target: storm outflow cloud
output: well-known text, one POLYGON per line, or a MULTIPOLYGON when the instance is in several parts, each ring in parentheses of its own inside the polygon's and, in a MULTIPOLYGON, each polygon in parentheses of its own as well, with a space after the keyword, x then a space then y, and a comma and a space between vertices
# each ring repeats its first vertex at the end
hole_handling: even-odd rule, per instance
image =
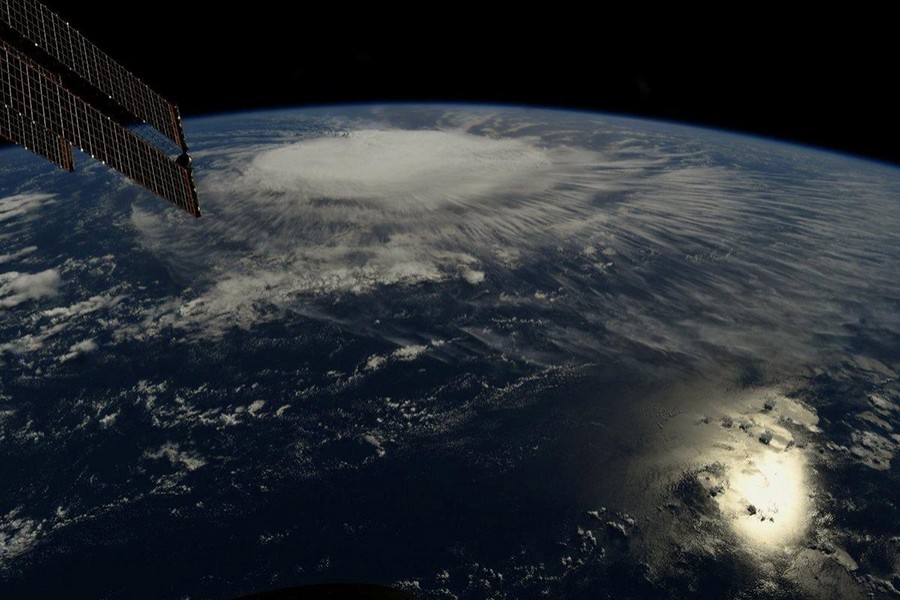
MULTIPOLYGON (((609 162, 603 155, 584 149, 545 145, 535 138, 498 139, 460 131, 370 129, 283 145, 258 147, 229 157, 229 164, 205 183, 210 219, 199 236, 227 242, 201 256, 194 249, 195 241, 186 241, 176 221, 135 207, 133 222, 147 245, 178 269, 191 264, 190 271, 215 270, 208 292, 186 303, 178 315, 180 324, 205 323, 214 331, 226 323, 248 326, 265 318, 254 306, 261 301, 280 309, 294 305, 298 296, 319 296, 332 293, 363 293, 381 286, 457 280, 476 286, 485 281, 484 265, 514 263, 518 252, 545 243, 552 228, 592 217, 591 199, 596 190, 609 187, 603 175, 592 176, 591 171, 609 162)), ((619 166, 638 167, 647 162, 618 160, 619 166)))
MULTIPOLYGON (((543 306, 557 323, 574 316, 596 325, 577 329, 546 326, 536 335, 554 344, 560 356, 602 357, 614 336, 660 354, 713 357, 722 352, 745 358, 780 357, 800 360, 828 347, 808 343, 811 336, 838 336, 847 313, 840 299, 865 294, 861 280, 897 289, 886 270, 894 231, 875 225, 874 213, 886 209, 892 193, 873 176, 851 173, 839 180, 826 171, 809 178, 783 177, 770 167, 749 168, 710 158, 663 136, 616 136, 608 143, 589 142, 585 135, 610 135, 603 123, 574 137, 528 135, 530 123, 506 124, 488 119, 463 125, 419 130, 368 127, 339 134, 232 149, 213 157, 214 171, 202 181, 209 219, 187 235, 184 223, 165 212, 135 206, 131 219, 145 247, 196 283, 189 295, 148 310, 134 336, 150 336, 169 326, 203 338, 281 318, 286 311, 301 311, 332 294, 364 294, 385 286, 406 286, 428 282, 455 283, 489 293, 493 303, 543 306), (851 214, 833 194, 837 187, 858 203, 851 214), (535 268, 542 277, 524 276, 535 268)), ((510 350, 512 342, 497 331, 466 330, 484 344, 510 350)), ((871 312, 890 321, 890 297, 869 297, 871 312)))

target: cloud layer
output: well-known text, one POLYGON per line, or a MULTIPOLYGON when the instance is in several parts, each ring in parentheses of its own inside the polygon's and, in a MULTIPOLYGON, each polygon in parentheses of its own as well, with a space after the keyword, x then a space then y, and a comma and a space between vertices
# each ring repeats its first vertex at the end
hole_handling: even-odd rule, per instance
POLYGON ((339 136, 317 138, 264 151, 252 159, 250 168, 243 173, 238 184, 256 190, 272 190, 311 198, 388 203, 391 211, 421 212, 450 204, 464 204, 474 199, 514 193, 520 188, 526 192, 533 192, 540 176, 553 167, 558 158, 550 152, 519 139, 496 139, 472 135, 461 131, 362 130, 339 136))
POLYGON ((848 313, 840 298, 859 296, 870 283, 883 293, 869 296, 871 314, 888 321, 891 283, 884 268, 894 247, 891 228, 872 226, 874 213, 889 209, 890 182, 868 173, 813 172, 789 152, 770 154, 772 147, 756 149, 755 158, 784 168, 748 164, 728 146, 718 147, 723 159, 666 135, 611 134, 607 125, 585 121, 570 135, 562 129, 543 135, 526 135, 531 125, 521 122, 509 138, 480 122, 457 128, 415 130, 365 127, 360 130, 290 142, 229 148, 213 158, 214 174, 203 180, 208 218, 198 228, 165 212, 136 205, 131 218, 143 244, 193 284, 190 293, 147 310, 134 335, 151 336, 170 326, 198 337, 215 337, 230 329, 281 319, 286 311, 324 314, 313 305, 332 295, 368 293, 380 287, 453 282, 487 293, 485 306, 492 310, 501 304, 544 311, 544 324, 531 323, 532 337, 513 339, 497 327, 465 327, 464 333, 488 345, 543 361, 550 354, 596 358, 610 352, 610 333, 655 353, 673 356, 809 357, 811 336, 838 336, 848 313), (842 200, 856 198, 853 212, 842 200))
POLYGON ((249 326, 297 303, 298 297, 342 293, 363 293, 378 287, 455 280, 476 286, 486 281, 484 264, 510 261, 546 238, 547 230, 588 212, 591 195, 604 184, 602 175, 585 182, 585 171, 608 162, 596 152, 562 146, 547 146, 533 139, 497 139, 460 131, 371 129, 284 145, 258 147, 230 156, 228 165, 206 182, 208 222, 187 236, 180 221, 136 206, 132 220, 144 243, 178 270, 211 274, 207 292, 184 302, 177 315, 164 311, 160 323, 212 330, 223 324, 249 326))

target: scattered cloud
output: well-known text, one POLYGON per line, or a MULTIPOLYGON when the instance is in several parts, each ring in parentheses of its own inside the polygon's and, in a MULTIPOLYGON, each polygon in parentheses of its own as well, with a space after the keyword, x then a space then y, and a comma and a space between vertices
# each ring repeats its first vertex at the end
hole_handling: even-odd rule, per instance
POLYGON ((157 460, 166 459, 172 466, 179 467, 183 467, 188 471, 194 471, 206 465, 206 460, 194 453, 181 450, 180 445, 172 442, 167 442, 157 450, 152 452, 145 452, 144 457, 148 459, 157 460))
MULTIPOLYGON (((31 316, 34 321, 41 324, 30 332, 8 342, 0 343, 0 353, 10 353, 16 355, 23 355, 39 351, 45 348, 50 341, 78 324, 85 322, 85 318, 98 311, 115 307, 126 297, 122 295, 98 295, 71 305, 42 310, 31 316)), ((91 325, 97 325, 96 320, 88 319, 91 325)))
POLYGON ((109 308, 117 305, 126 297, 123 295, 113 295, 106 294, 102 295, 96 295, 86 300, 64 307, 57 307, 45 310, 41 312, 41 316, 48 318, 55 323, 72 319, 90 314, 99 310, 109 308))
POLYGON ((55 195, 49 194, 19 194, 0 199, 0 223, 18 220, 25 216, 31 217, 31 213, 43 207, 55 202, 55 195))
POLYGON ((430 348, 440 348, 446 345, 445 340, 433 340, 426 344, 413 344, 402 346, 387 355, 371 355, 367 360, 361 371, 372 373, 382 368, 391 362, 397 362, 401 363, 414 361, 427 353, 430 348))
POLYGON ((426 351, 428 347, 424 345, 409 345, 398 349, 391 354, 392 358, 397 360, 406 362, 415 360, 426 351))
POLYGON ((67 328, 65 324, 58 324, 42 328, 36 332, 24 335, 12 341, 0 344, 0 354, 5 353, 10 353, 16 355, 23 355, 38 351, 44 348, 49 339, 59 334, 67 328))
POLYGON ((485 273, 474 269, 464 268, 461 273, 463 279, 468 283, 472 285, 477 285, 485 281, 485 273))
POLYGON ((21 507, 13 510, 0 518, 0 568, 4 567, 8 562, 25 553, 32 548, 43 534, 41 522, 23 516, 21 507))
POLYGON ((7 254, 0 254, 0 264, 3 264, 19 260, 31 254, 37 250, 37 246, 29 246, 18 251, 7 254))
POLYGON ((365 370, 370 371, 376 371, 387 363, 387 358, 383 356, 377 355, 373 355, 369 357, 366 363, 365 370))
POLYGON ((266 402, 262 400, 256 400, 251 403, 247 408, 247 412, 254 417, 258 417, 262 416, 262 410, 266 404, 266 402))
POLYGON ((99 420, 100 424, 103 428, 109 428, 114 424, 120 413, 118 412, 111 413, 104 416, 99 420))
POLYGON ((99 347, 93 339, 89 339, 77 343, 71 346, 68 352, 59 358, 59 363, 64 363, 82 356, 89 353, 95 352, 99 347))
POLYGON ((41 272, 32 274, 15 272, 0 273, 0 308, 5 309, 13 308, 25 302, 57 295, 61 284, 61 278, 59 272, 55 269, 49 269, 41 272))

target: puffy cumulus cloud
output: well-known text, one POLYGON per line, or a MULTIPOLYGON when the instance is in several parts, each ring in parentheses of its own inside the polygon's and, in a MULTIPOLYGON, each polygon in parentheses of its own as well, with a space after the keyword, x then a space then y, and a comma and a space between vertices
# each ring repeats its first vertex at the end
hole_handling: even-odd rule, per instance
POLYGON ((32 274, 15 272, 0 273, 0 309, 10 309, 28 301, 57 295, 61 282, 61 278, 59 272, 53 268, 41 272, 32 274))
POLYGON ((68 352, 63 355, 59 358, 59 362, 62 363, 67 362, 95 351, 99 348, 98 344, 92 339, 88 339, 77 343, 71 346, 68 352))
POLYGON ((163 212, 135 206, 131 220, 144 244, 171 264, 206 285, 203 294, 153 310, 140 330, 144 335, 173 324, 213 335, 230 326, 246 327, 297 304, 298 297, 340 293, 363 293, 379 287, 455 280, 478 286, 490 280, 489 264, 508 260, 510 247, 518 253, 545 242, 552 228, 593 214, 591 198, 598 190, 622 186, 622 177, 609 177, 602 168, 622 168, 621 175, 650 163, 646 160, 623 159, 564 145, 550 145, 531 138, 498 139, 457 130, 367 130, 279 145, 257 146, 239 154, 231 149, 215 174, 204 181, 208 220, 185 236, 184 223, 163 212))

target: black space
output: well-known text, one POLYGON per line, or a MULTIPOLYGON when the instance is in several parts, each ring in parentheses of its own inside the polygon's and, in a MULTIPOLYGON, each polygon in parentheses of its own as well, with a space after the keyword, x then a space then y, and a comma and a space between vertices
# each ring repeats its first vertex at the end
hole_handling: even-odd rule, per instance
POLYGON ((47 4, 141 77, 180 104, 185 115, 263 107, 382 101, 443 101, 492 102, 582 108, 697 123, 822 146, 900 163, 900 123, 895 112, 900 100, 895 78, 897 49, 887 14, 856 14, 851 6, 834 13, 784 14, 770 8, 740 4, 686 14, 684 7, 662 11, 645 4, 626 11, 592 3, 590 13, 565 4, 521 5, 480 4, 356 5, 345 3, 296 3, 268 0, 226 4, 204 0, 177 3, 46 0, 47 4))

